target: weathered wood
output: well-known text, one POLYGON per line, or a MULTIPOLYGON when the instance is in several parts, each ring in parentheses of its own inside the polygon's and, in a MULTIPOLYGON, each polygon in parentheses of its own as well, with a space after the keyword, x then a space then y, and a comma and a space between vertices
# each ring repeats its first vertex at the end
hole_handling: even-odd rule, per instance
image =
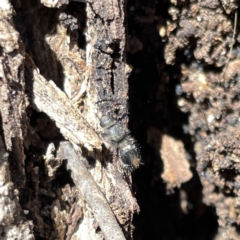
POLYGON ((65 138, 78 145, 83 145, 92 152, 94 148, 100 150, 101 148, 102 141, 98 134, 95 131, 83 117, 77 108, 73 104, 66 94, 59 89, 52 81, 48 81, 39 73, 30 57, 26 55, 26 62, 28 67, 27 78, 27 87, 29 95, 32 101, 39 111, 43 111, 54 121, 61 131, 65 138))
POLYGON ((0 139, 0 223, 1 227, 0 234, 2 240, 13 239, 34 239, 32 222, 27 220, 25 216, 22 213, 23 209, 19 203, 19 188, 23 187, 25 183, 25 171, 24 167, 25 163, 24 146, 24 139, 26 135, 27 122, 26 111, 26 105, 24 87, 25 89, 25 82, 23 77, 24 67, 24 48, 19 39, 19 33, 15 30, 12 19, 13 10, 8 0, 2 0, 0 6, 0 45, 1 49, 0 58, 0 125, 2 128, 0 131, 1 134, 0 139))
POLYGON ((127 106, 128 92, 128 84, 127 79, 130 69, 126 64, 125 50, 126 38, 126 30, 124 25, 125 17, 125 0, 113 0, 109 1, 105 0, 101 1, 95 1, 89 0, 86 5, 87 17, 87 27, 86 31, 87 43, 86 62, 88 69, 87 75, 90 82, 90 89, 89 93, 91 96, 97 103, 98 114, 104 115, 109 112, 117 118, 122 119, 127 117, 128 110, 127 106))
MULTIPOLYGON (((77 7, 70 13, 65 9, 71 10, 67 0, 55 1, 22 1, 13 3, 16 11, 15 27, 11 21, 12 11, 9 2, 5 1, 10 10, 5 13, 0 12, 0 26, 1 30, 0 45, 3 49, 0 65, 1 81, 0 85, 1 97, 0 102, 3 127, 4 144, 9 152, 10 172, 13 178, 14 186, 20 189, 21 203, 17 213, 21 213, 21 206, 30 220, 34 222, 35 237, 58 239, 71 239, 73 234, 76 238, 83 228, 87 228, 94 238, 117 239, 132 239, 132 221, 134 212, 139 210, 138 204, 133 196, 131 188, 131 174, 121 168, 118 157, 110 152, 116 152, 115 146, 108 146, 101 135, 102 130, 98 122, 102 116, 110 112, 116 122, 120 121, 120 126, 127 131, 127 107, 128 85, 127 79, 130 69, 125 62, 125 28, 124 23, 125 1, 119 1, 87 2, 87 10, 85 14, 83 3, 73 3, 77 7), (80 160, 72 149, 69 154, 76 157, 71 158, 67 166, 74 173, 72 178, 77 187, 72 186, 72 180, 64 179, 64 168, 61 164, 64 159, 55 157, 52 153, 44 155, 48 150, 48 146, 59 145, 64 151, 68 151, 69 145, 62 146, 60 141, 66 138, 83 151, 80 160), (86 50, 78 45, 78 33, 84 31, 86 19, 88 25, 85 32, 87 40, 86 50), (81 163, 83 157, 88 167, 81 163), (63 186, 58 184, 65 181, 63 186), (109 147, 108 151, 105 146, 109 147)), ((33 237, 31 223, 22 218, 26 227, 26 236, 33 237)))
POLYGON ((91 209, 103 233, 106 240, 124 240, 125 238, 107 201, 105 197, 99 188, 92 176, 82 162, 84 157, 80 155, 82 154, 76 152, 70 142, 61 142, 58 151, 57 156, 62 159, 67 159, 67 167, 71 172, 72 177, 76 185, 79 189, 84 198, 91 209))

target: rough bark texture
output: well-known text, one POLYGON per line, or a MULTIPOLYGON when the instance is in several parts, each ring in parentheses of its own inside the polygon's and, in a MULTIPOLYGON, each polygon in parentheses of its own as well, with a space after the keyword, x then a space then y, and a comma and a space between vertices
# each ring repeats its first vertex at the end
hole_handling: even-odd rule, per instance
POLYGON ((124 25, 125 17, 125 1, 111 0, 112 1, 105 0, 107 1, 89 1, 86 8, 87 16, 87 27, 86 32, 87 48, 86 59, 91 88, 89 92, 97 104, 97 111, 100 116, 110 112, 113 112, 116 118, 122 120, 127 118, 128 110, 127 106, 128 94, 128 84, 127 80, 130 72, 125 60, 125 48, 126 30, 124 25))
POLYGON ((239 110, 240 79, 238 2, 223 0, 187 1, 165 0, 161 1, 149 0, 74 1, 64 0, 1 0, 0 7, 0 171, 0 239, 140 239, 239 239, 240 215, 240 196, 239 187, 240 155, 239 110), (134 173, 129 171, 140 166, 134 173))
MULTIPOLYGON (((26 229, 19 229, 32 234, 31 220, 34 226, 34 238, 56 239, 131 239, 133 230, 132 223, 133 213, 140 210, 131 190, 131 175, 129 171, 122 169, 116 149, 103 135, 104 130, 100 126, 99 122, 101 117, 108 114, 123 122, 118 125, 124 133, 128 133, 126 124, 127 116, 127 95, 128 91, 127 72, 125 65, 125 51, 124 2, 113 1, 111 11, 107 11, 109 2, 105 2, 105 8, 95 3, 75 3, 69 4, 65 1, 41 1, 21 2, 15 1, 13 5, 16 11, 15 19, 15 28, 11 25, 12 17, 11 6, 6 0, 6 5, 9 9, 2 18, 2 37, 1 46, 3 50, 2 58, 1 113, 3 128, 2 130, 6 148, 10 153, 9 159, 13 158, 11 165, 11 172, 15 185, 20 191, 20 203, 18 213, 21 206, 27 214, 26 229), (78 148, 79 156, 69 144, 61 145, 63 139, 69 140, 78 148), (86 24, 90 26, 86 27, 87 44, 83 32, 86 24), (67 160, 67 166, 70 172, 67 172, 63 160, 67 160), (62 150, 63 154, 56 155, 56 149, 62 150)), ((3 229, 3 236, 8 236, 7 230, 3 229)))

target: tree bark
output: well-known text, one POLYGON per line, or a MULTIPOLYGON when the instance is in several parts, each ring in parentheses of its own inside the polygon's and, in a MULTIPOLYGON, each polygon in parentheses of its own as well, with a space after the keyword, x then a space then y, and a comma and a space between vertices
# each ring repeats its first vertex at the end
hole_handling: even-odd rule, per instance
POLYGON ((128 89, 127 76, 129 72, 125 62, 125 29, 124 22, 125 6, 123 1, 78 3, 74 2, 69 5, 68 1, 14 2, 13 6, 6 0, 1 9, 1 34, 0 44, 2 48, 1 73, 1 112, 3 141, 1 148, 3 163, 1 176, 7 192, 5 197, 9 203, 10 215, 3 211, 2 222, 2 239, 9 239, 13 235, 15 239, 32 239, 40 237, 46 239, 132 239, 132 223, 133 213, 140 210, 131 190, 131 173, 122 169, 117 155, 112 155, 110 151, 115 151, 111 143, 103 138, 99 122, 102 116, 110 114, 126 129, 127 111, 127 97, 128 89), (86 42, 83 33, 87 21, 86 42), (80 49, 81 40, 85 46, 80 49), (64 139, 70 141, 63 144, 64 139), (16 15, 12 17, 15 9, 16 15))
POLYGON ((239 166, 239 124, 240 67, 238 1, 219 0, 189 1, 95 0, 0 0, 0 117, 0 239, 117 239, 214 239, 239 239, 240 213, 239 166))

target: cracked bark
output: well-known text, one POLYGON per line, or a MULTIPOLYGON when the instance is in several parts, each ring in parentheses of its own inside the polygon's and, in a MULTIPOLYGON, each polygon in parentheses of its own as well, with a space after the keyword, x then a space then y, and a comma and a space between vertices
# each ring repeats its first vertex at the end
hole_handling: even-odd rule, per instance
POLYGON ((133 239, 155 239, 171 237, 177 239, 213 239, 214 233, 217 239, 239 239, 240 213, 239 166, 239 81, 240 51, 238 45, 240 41, 238 13, 238 2, 225 0, 216 1, 132 0, 126 2, 122 0, 90 0, 86 2, 79 0, 1 0, 0 9, 0 162, 0 239, 133 239), (108 128, 108 132, 124 129, 123 133, 131 133, 128 143, 136 138, 141 145, 144 165, 134 173, 135 179, 133 183, 130 172, 122 170, 114 141, 108 143, 99 122, 103 115, 111 115, 119 127, 108 128), (141 215, 135 215, 135 231, 132 223, 134 214, 140 210, 135 197, 135 190, 141 207, 141 215))
MULTIPOLYGON (((101 129, 99 125, 99 117, 113 111, 115 119, 126 123, 128 114, 127 105, 128 84, 127 77, 129 70, 125 62, 125 50, 124 1, 104 1, 100 4, 96 2, 85 3, 62 1, 14 1, 13 6, 6 0, 0 10, 0 22, 1 34, 0 38, 1 54, 0 71, 1 75, 0 94, 1 118, 2 128, 1 157, 3 164, 1 168, 2 187, 7 190, 5 198, 9 198, 9 208, 11 213, 8 217, 6 210, 1 213, 1 236, 5 239, 32 239, 36 238, 55 239, 132 239, 132 223, 133 213, 140 210, 131 190, 131 175, 121 169, 116 156, 113 160, 112 155, 104 146, 104 141, 101 137, 101 129), (61 144, 64 139, 73 143, 79 154, 67 143, 61 144), (87 21, 85 45, 83 33, 87 21), (17 12, 13 18, 13 11, 17 12), (82 40, 84 47, 80 47, 82 40)), ((0 197, 4 197, 1 192, 0 197)))

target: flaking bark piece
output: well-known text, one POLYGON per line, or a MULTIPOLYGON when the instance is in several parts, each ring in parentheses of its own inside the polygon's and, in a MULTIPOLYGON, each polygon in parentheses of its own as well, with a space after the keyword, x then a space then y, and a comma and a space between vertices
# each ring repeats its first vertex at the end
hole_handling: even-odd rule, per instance
POLYGON ((12 183, 11 174, 9 168, 9 154, 6 150, 1 136, 0 137, 0 240, 8 240, 12 239, 21 240, 19 239, 34 240, 33 231, 33 226, 32 222, 27 220, 23 214, 22 216, 22 209, 19 203, 19 191, 15 187, 13 181, 12 183))
POLYGON ((49 82, 39 73, 37 69, 34 65, 33 61, 27 54, 27 58, 26 65, 27 66, 26 73, 26 80, 27 90, 30 97, 33 103, 39 111, 46 113, 56 124, 65 138, 78 145, 82 145, 90 151, 94 148, 100 150, 101 150, 102 141, 98 134, 94 130, 90 125, 81 115, 81 114, 64 92, 63 92, 56 86, 54 82, 50 81, 49 82))
POLYGON ((47 7, 52 8, 59 8, 63 5, 67 5, 70 1, 68 0, 41 0, 41 3, 47 7))
POLYGON ((192 174, 190 170, 189 169, 190 166, 188 160, 186 159, 186 155, 184 149, 182 141, 178 141, 167 135, 163 135, 162 138, 161 150, 160 151, 161 155, 164 165, 164 172, 160 175, 163 179, 168 185, 168 187, 172 188, 177 186, 178 188, 183 183, 188 181, 192 178, 192 174))
POLYGON ((59 148, 57 152, 57 157, 63 159, 67 159, 67 167, 71 172, 72 177, 75 184, 90 207, 104 235, 106 240, 121 240, 125 239, 120 227, 118 224, 116 219, 106 199, 91 175, 83 163, 84 159, 80 154, 75 151, 71 143, 67 142, 61 142, 59 148))

